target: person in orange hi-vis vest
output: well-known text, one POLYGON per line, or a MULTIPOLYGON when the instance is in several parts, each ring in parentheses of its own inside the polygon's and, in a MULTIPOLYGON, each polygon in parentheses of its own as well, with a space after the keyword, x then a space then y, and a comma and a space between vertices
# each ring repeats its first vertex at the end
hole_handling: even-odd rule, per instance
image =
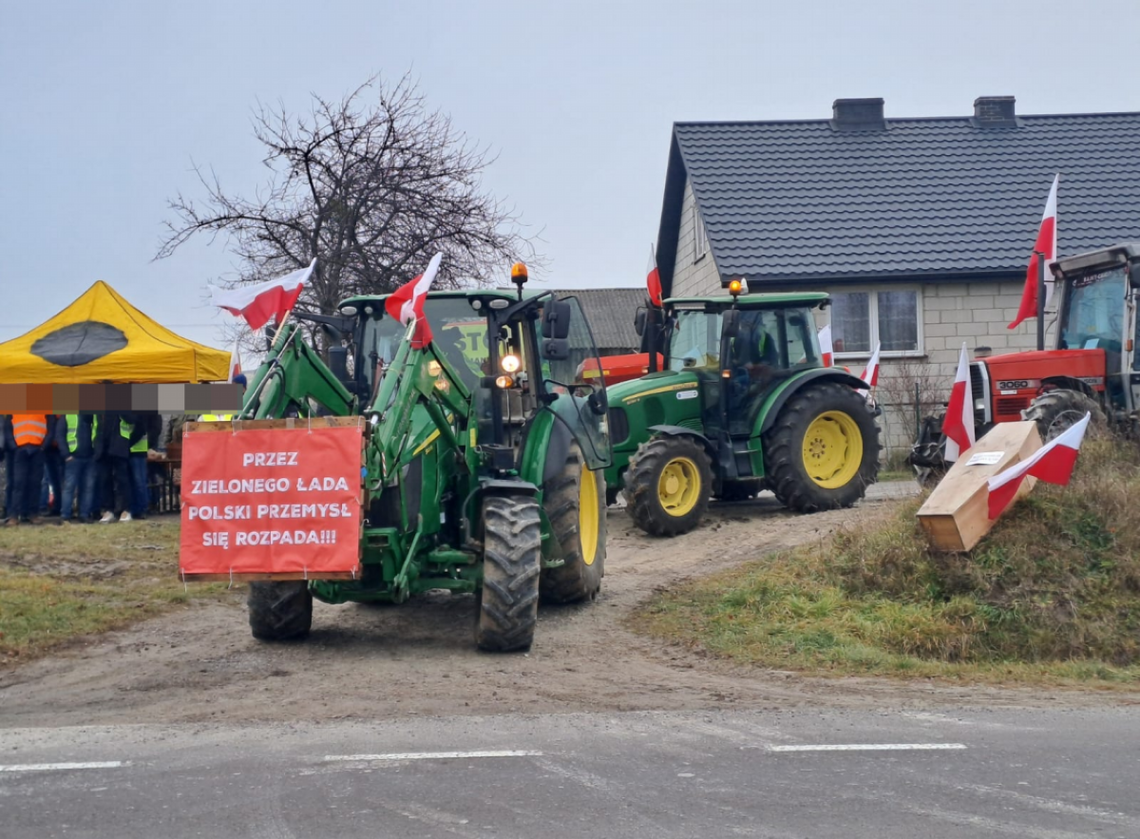
POLYGON ((47 414, 14 413, 6 433, 11 435, 11 441, 6 440, 5 444, 14 443, 13 484, 12 509, 5 523, 10 526, 22 523, 39 523, 38 513, 44 464, 44 448, 48 440, 47 414))

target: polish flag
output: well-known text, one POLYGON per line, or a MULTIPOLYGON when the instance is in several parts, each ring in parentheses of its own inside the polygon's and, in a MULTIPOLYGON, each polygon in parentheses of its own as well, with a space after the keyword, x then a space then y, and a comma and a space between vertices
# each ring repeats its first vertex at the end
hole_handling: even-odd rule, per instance
POLYGON ((227 382, 233 382, 235 376, 241 374, 242 370, 240 356, 239 340, 235 339, 231 353, 231 357, 228 376, 227 377, 227 382))
POLYGON ((412 338, 412 347, 420 350, 432 341, 432 333, 424 312, 424 304, 427 293, 438 271, 443 253, 437 253, 433 257, 424 273, 414 278, 400 287, 387 298, 385 305, 388 315, 398 320, 405 326, 413 320, 417 322, 412 338))
POLYGON ((1028 268, 1021 303, 1016 317, 1008 328, 1013 329, 1025 320, 1036 318, 1038 307, 1037 293, 1038 281, 1038 258, 1036 252, 1044 253, 1046 265, 1045 273, 1046 307, 1050 302, 1053 289, 1053 280, 1047 265, 1057 258, 1057 193, 1059 181, 1058 173, 1052 184, 1034 248, 1035 253, 1031 257, 1028 268))
POLYGON ((316 264, 315 257, 309 266, 269 281, 228 290, 210 287, 213 304, 230 312, 236 316, 243 316, 251 328, 257 330, 273 319, 279 324, 296 303, 316 264))
POLYGON ((970 387, 968 355, 965 342, 963 343, 956 376, 947 411, 943 420, 942 431, 946 438, 945 461, 954 462, 975 443, 974 416, 970 387))
POLYGON ((828 367, 833 366, 833 346, 831 325, 829 324, 821 329, 818 334, 818 339, 821 352, 823 366, 828 367))
POLYGON ((1033 456, 1013 466, 988 480, 989 495, 988 499, 989 519, 996 519, 1013 501, 1025 477, 1032 476, 1048 483, 1067 485, 1070 481, 1077 456, 1091 418, 1091 413, 1086 413, 1085 417, 1037 451, 1033 456))
POLYGON ((647 288, 650 301, 656 308, 661 308, 663 304, 662 297, 662 290, 659 270, 656 263, 655 254, 653 246, 651 244, 650 257, 647 272, 647 288))
POLYGON ((877 386, 880 364, 880 355, 881 343, 878 343, 874 352, 866 368, 862 373, 860 377, 868 386, 868 388, 873 388, 877 386))

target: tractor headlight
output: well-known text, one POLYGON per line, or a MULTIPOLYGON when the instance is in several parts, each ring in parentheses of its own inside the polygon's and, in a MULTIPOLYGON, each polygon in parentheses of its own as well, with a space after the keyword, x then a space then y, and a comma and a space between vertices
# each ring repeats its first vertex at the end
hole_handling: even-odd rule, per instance
POLYGON ((439 376, 442 370, 441 364, 434 359, 428 362, 427 369, 429 374, 433 377, 439 376))
POLYGON ((495 380, 495 385, 500 389, 509 389, 514 383, 512 377, 509 375, 500 375, 495 380))
POLYGON ((508 354, 501 357, 500 364, 503 371, 509 374, 515 373, 520 369, 521 365, 519 357, 513 354, 508 354))

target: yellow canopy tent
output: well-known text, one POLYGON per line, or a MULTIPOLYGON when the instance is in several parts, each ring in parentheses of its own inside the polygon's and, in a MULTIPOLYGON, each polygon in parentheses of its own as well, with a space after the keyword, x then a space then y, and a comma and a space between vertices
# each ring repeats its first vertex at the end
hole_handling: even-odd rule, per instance
POLYGON ((122 383, 165 383, 225 381, 229 372, 230 353, 190 341, 165 328, 134 307, 105 282, 99 280, 70 305, 38 327, 19 337, 0 344, 0 383, 92 384, 106 380, 122 383))

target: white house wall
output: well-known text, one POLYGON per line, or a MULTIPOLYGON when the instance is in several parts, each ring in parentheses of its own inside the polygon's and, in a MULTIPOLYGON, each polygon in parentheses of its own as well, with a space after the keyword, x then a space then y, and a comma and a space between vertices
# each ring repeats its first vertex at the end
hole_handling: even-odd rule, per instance
POLYGON ((686 181, 683 200, 676 258, 674 266, 671 296, 711 296, 723 293, 719 274, 710 248, 699 260, 694 261, 694 217, 693 208, 695 201, 690 182, 686 181))

